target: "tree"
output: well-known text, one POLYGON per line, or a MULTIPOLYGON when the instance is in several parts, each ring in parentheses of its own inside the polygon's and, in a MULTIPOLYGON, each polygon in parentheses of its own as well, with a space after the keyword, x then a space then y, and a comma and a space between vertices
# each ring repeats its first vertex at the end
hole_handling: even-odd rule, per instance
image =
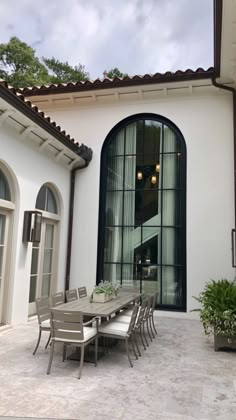
POLYGON ((36 56, 34 49, 16 37, 12 37, 8 43, 4 44, 0 44, 0 78, 4 79, 14 87, 28 87, 36 85, 41 85, 53 83, 66 83, 71 81, 74 82, 88 79, 89 75, 85 70, 83 65, 79 64, 73 68, 68 62, 63 63, 53 57, 51 59, 43 58, 42 61, 36 56))
POLYGON ((118 77, 122 78, 128 76, 128 74, 124 73, 122 73, 119 69, 115 67, 116 68, 111 69, 107 72, 106 73, 108 78, 113 78, 118 77))
POLYGON ((86 72, 84 66, 80 64, 76 65, 78 66, 73 67, 67 62, 61 62, 53 57, 51 59, 43 58, 43 61, 47 68, 49 72, 49 75, 51 83, 56 83, 56 84, 60 83, 75 82, 83 80, 88 80, 90 74, 86 72))
POLYGON ((12 37, 8 43, 4 44, 0 44, 0 77, 5 79, 8 82, 15 87, 19 87, 32 86, 37 84, 42 85, 49 82, 49 77, 48 72, 46 68, 35 55, 35 50, 25 43, 21 41, 16 37, 12 37))

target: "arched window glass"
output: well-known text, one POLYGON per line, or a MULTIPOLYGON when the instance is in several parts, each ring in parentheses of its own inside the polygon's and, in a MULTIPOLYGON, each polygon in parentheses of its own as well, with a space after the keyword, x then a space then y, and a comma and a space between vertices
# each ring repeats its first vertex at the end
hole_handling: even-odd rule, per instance
POLYGON ((97 282, 108 280, 127 286, 135 286, 142 292, 147 294, 158 292, 158 303, 164 307, 185 309, 186 301, 186 236, 185 232, 186 218, 186 149, 184 140, 179 130, 164 119, 150 115, 131 119, 113 130, 104 143, 101 159, 100 212, 97 282))
POLYGON ((43 185, 40 190, 37 197, 36 204, 36 208, 48 212, 57 214, 58 212, 56 200, 54 194, 48 185, 43 185))
POLYGON ((6 200, 7 201, 11 201, 11 197, 10 188, 7 179, 2 171, 0 169, 0 199, 6 200))

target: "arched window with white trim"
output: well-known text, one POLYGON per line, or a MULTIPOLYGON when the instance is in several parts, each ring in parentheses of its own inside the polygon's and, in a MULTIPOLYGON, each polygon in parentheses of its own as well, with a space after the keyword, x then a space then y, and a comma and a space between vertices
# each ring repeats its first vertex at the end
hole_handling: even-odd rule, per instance
POLYGON ((56 289, 58 254, 58 227, 60 219, 59 210, 59 197, 54 187, 49 184, 44 184, 40 189, 36 199, 35 209, 42 211, 42 219, 41 238, 40 243, 33 243, 32 248, 31 270, 30 279, 29 308, 29 314, 35 313, 35 299, 42 296, 50 296, 52 292, 56 289))
POLYGON ((0 324, 5 324, 7 315, 8 303, 9 274, 9 263, 11 255, 11 243, 12 231, 11 231, 13 224, 13 212, 15 208, 14 197, 14 183, 9 170, 0 161, 0 324))

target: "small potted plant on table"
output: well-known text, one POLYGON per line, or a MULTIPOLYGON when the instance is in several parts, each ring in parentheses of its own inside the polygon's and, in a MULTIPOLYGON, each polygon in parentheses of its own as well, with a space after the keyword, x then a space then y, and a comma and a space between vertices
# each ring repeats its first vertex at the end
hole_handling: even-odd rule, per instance
POLYGON ((203 325, 206 335, 214 334, 214 347, 216 352, 221 348, 227 348, 236 349, 236 281, 230 281, 226 279, 220 279, 222 280, 208 282, 203 291, 195 299, 203 306, 197 311, 200 311, 200 319, 203 325))
POLYGON ((94 288, 91 298, 92 302, 100 303, 104 303, 111 300, 115 297, 117 296, 117 288, 110 282, 105 282, 107 281, 99 283, 99 285, 94 288))

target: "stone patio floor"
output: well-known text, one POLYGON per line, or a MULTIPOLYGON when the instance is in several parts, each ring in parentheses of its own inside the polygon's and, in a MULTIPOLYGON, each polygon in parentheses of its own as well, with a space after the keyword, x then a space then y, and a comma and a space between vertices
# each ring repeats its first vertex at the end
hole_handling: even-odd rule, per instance
POLYGON ((214 352, 212 339, 205 338, 199 321, 157 317, 158 335, 146 351, 142 350, 142 356, 138 361, 134 361, 134 369, 129 367, 122 342, 118 347, 114 347, 99 360, 97 368, 93 364, 85 363, 82 378, 77 380, 78 362, 68 361, 62 363, 60 346, 54 357, 51 374, 45 375, 50 351, 43 349, 47 339, 47 333, 43 333, 42 341, 36 356, 32 356, 38 333, 37 322, 31 322, 0 333, 0 418, 36 419, 123 420, 229 420, 236 420, 236 352, 214 352))

